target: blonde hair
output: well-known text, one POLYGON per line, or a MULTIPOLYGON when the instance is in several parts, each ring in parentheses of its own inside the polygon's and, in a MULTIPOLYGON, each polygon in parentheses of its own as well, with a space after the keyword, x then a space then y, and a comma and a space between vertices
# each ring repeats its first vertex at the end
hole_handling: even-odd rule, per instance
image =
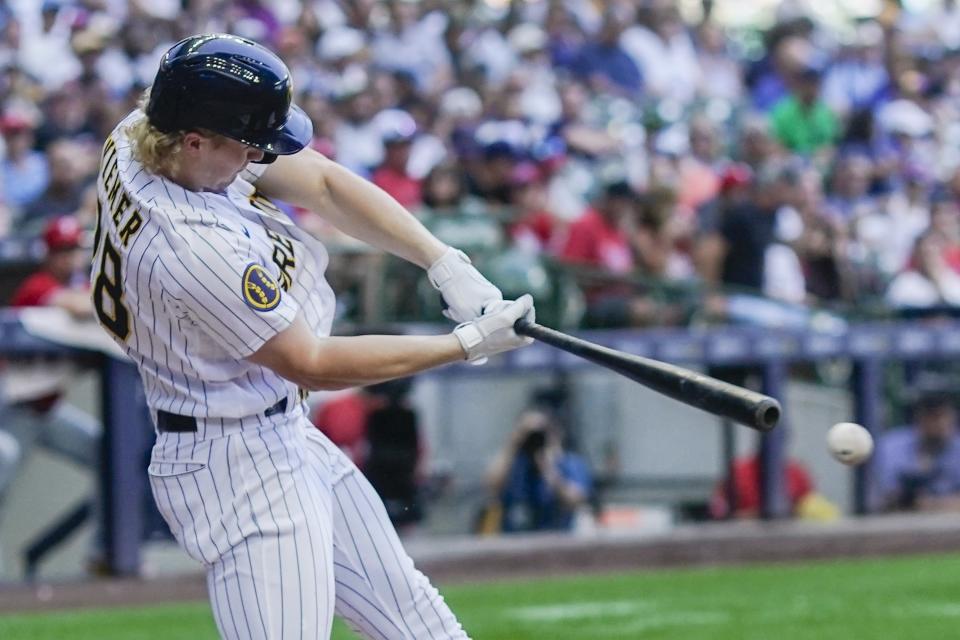
MULTIPOLYGON (((142 117, 126 127, 126 133, 132 144, 132 156, 151 173, 168 176, 176 172, 179 166, 179 158, 185 130, 164 133, 151 124, 147 117, 142 117)), ((225 137, 212 131, 202 128, 190 129, 213 139, 215 145, 219 145, 225 137)), ((138 100, 138 108, 145 113, 150 97, 150 88, 148 87, 138 100)))

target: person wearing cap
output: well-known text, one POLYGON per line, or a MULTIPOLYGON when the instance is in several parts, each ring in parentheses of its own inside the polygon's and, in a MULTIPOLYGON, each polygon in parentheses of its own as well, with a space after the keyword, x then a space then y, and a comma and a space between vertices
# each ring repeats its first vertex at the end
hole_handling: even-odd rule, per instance
POLYGON ((376 100, 369 88, 368 77, 364 72, 339 88, 343 91, 335 97, 334 107, 339 118, 333 129, 333 143, 337 162, 364 177, 369 177, 371 170, 383 161, 383 146, 380 133, 374 120, 377 110, 376 100))
POLYGON ((870 475, 872 480, 871 493, 874 508, 881 510, 960 511, 960 434, 958 430, 956 401, 958 386, 943 374, 923 372, 907 394, 912 407, 913 419, 911 423, 885 432, 878 439, 870 475))
MULTIPOLYGON (((65 360, 34 360, 14 359, 5 364, 2 384, 4 406, 0 407, 0 436, 12 438, 17 446, 5 449, 7 456, 0 452, 0 500, 13 481, 22 463, 37 445, 93 472, 97 470, 102 426, 96 418, 62 399, 75 373, 75 365, 65 360)), ((94 316, 85 274, 88 264, 88 255, 83 242, 84 232, 74 218, 66 216, 50 220, 42 235, 46 256, 40 269, 25 280, 15 292, 9 306, 20 309, 31 307, 53 307, 65 310, 76 320, 90 320, 94 316)), ((98 528, 93 540, 87 567, 94 572, 102 568, 103 532, 98 528)), ((99 509, 99 499, 93 501, 94 515, 99 509)))
POLYGON ((566 237, 560 240, 559 260, 581 270, 585 268, 610 277, 593 277, 587 272, 581 282, 587 300, 586 324, 597 327, 631 326, 639 316, 645 316, 647 311, 638 308, 643 305, 635 294, 636 288, 629 280, 637 266, 628 234, 635 225, 639 211, 637 192, 623 179, 613 179, 602 187, 602 191, 591 206, 566 229, 566 237))
MULTIPOLYGON (((696 257, 699 273, 709 287, 735 287, 787 302, 803 301, 804 289, 802 271, 796 255, 778 236, 778 222, 784 209, 796 200, 800 176, 796 167, 782 163, 771 163, 749 178, 749 185, 732 187, 736 192, 727 195, 710 223, 714 228, 701 236, 696 257), (747 192, 735 193, 745 187, 747 192)), ((731 295, 710 297, 707 305, 715 314, 734 313, 730 301, 755 299, 751 296, 731 295)), ((744 173, 736 177, 744 168, 732 168, 728 180, 736 186, 750 174, 744 173)))
POLYGON ((422 204, 421 181, 411 176, 408 169, 413 141, 417 134, 417 126, 410 113, 397 109, 388 109, 378 114, 374 119, 374 123, 380 131, 384 150, 384 158, 380 166, 375 169, 371 178, 372 182, 396 199, 400 204, 408 208, 416 208, 422 204))
POLYGON ((770 115, 772 131, 781 144, 792 152, 803 155, 811 155, 828 150, 838 137, 840 132, 839 123, 836 116, 820 97, 820 88, 822 79, 827 67, 825 60, 818 53, 810 52, 801 60, 788 78, 789 94, 774 105, 770 115))
POLYGON ((46 253, 42 267, 26 279, 15 292, 10 303, 12 307, 51 306, 62 308, 78 319, 92 318, 93 312, 85 276, 86 261, 87 257, 82 242, 85 233, 73 216, 60 216, 49 221, 43 231, 42 238, 46 253))

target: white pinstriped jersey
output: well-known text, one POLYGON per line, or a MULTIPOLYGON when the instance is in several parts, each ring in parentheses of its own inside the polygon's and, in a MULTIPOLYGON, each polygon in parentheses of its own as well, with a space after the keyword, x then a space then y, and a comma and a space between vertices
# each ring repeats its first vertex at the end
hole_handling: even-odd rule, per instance
POLYGON ((244 360, 272 336, 286 328, 299 312, 318 335, 328 335, 334 310, 334 294, 322 275, 329 259, 322 245, 293 224, 252 186, 265 165, 251 165, 222 193, 189 191, 165 178, 149 173, 133 158, 125 128, 143 115, 138 109, 117 126, 104 144, 98 180, 98 219, 91 278, 95 306, 101 323, 139 366, 150 408, 199 417, 239 418, 260 413, 283 398, 296 399, 297 387, 272 371, 244 360))

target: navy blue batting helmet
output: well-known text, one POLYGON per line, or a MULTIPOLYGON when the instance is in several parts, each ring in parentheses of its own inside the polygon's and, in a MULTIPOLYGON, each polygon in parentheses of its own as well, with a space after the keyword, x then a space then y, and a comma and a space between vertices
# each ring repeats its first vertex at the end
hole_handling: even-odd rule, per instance
POLYGON ((152 87, 146 113, 151 125, 166 133, 204 128, 265 151, 264 163, 272 161, 276 156, 296 153, 308 144, 312 137, 312 124, 307 115, 292 102, 292 86, 289 70, 280 58, 259 44, 237 36, 225 34, 205 34, 188 37, 176 44, 164 54, 152 87))

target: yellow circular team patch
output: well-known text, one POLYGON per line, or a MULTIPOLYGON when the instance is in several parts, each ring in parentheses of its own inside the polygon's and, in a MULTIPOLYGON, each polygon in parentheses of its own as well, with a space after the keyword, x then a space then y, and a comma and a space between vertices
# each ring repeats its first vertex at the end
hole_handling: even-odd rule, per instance
POLYGON ((243 297, 249 306, 258 311, 269 311, 277 307, 280 301, 281 293, 279 286, 267 270, 259 264, 251 263, 245 270, 242 281, 243 297))

